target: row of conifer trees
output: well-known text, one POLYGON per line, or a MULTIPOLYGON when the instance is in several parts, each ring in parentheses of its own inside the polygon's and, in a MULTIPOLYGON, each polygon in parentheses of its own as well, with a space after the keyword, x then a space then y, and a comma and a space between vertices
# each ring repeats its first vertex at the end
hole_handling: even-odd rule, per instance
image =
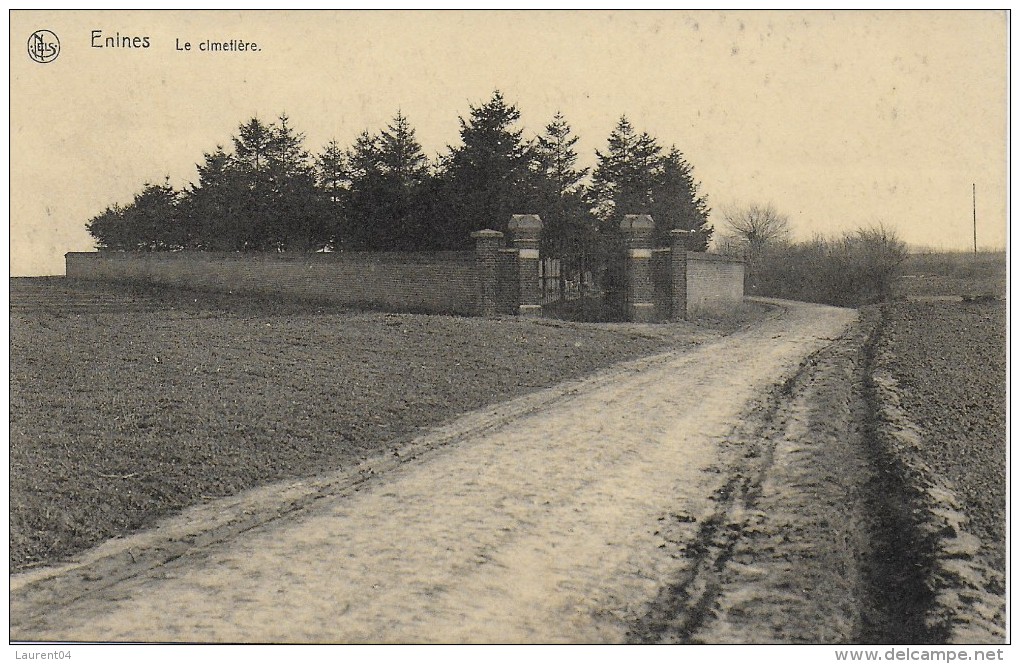
POLYGON ((635 130, 625 116, 619 119, 603 151, 597 150, 594 170, 578 166, 577 139, 565 117, 557 113, 540 134, 529 140, 519 126, 520 112, 497 90, 486 104, 470 107, 468 118, 460 118, 460 142, 432 161, 424 154, 409 119, 399 112, 383 131, 361 133, 347 149, 333 140, 315 155, 305 150, 304 137, 284 114, 270 124, 255 117, 239 127, 229 150, 220 145, 199 163, 197 181, 179 191, 168 183, 148 184, 126 205, 113 204, 89 221, 87 228, 101 250, 166 251, 182 250, 255 251, 434 250, 471 248, 470 232, 488 227, 504 231, 511 214, 536 213, 544 219, 543 249, 549 255, 593 254, 614 243, 622 214, 652 214, 660 243, 672 228, 694 229, 703 248, 713 232, 707 222, 708 204, 687 160, 675 146, 666 149, 652 136, 635 130))

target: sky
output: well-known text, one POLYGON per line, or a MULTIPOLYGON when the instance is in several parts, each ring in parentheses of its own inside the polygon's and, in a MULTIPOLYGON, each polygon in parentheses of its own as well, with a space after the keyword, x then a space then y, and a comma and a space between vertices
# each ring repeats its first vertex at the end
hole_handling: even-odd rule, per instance
POLYGON ((94 249, 84 224, 112 203, 128 204, 145 183, 169 179, 178 188, 196 180, 195 165, 252 117, 271 120, 285 112, 315 153, 333 138, 347 147, 363 130, 380 131, 399 110, 408 117, 430 158, 459 143, 459 120, 499 89, 521 112, 526 137, 535 136, 560 110, 581 139, 577 146, 582 164, 591 166, 620 117, 684 153, 713 210, 710 221, 720 229, 725 209, 769 201, 788 217, 796 239, 883 223, 908 243, 961 251, 972 247, 972 185, 976 186, 978 246, 1001 248, 1007 244, 1007 17, 1004 11, 420 11, 133 11, 97 12, 75 11, 13 11, 10 16, 10 271, 12 276, 63 274, 63 253, 94 249), (60 41, 59 55, 48 63, 33 62, 26 44, 38 29, 50 30, 60 41), (204 40, 255 42, 259 51, 209 53, 199 50, 204 40), (149 48, 98 48, 106 38, 147 38, 149 48))

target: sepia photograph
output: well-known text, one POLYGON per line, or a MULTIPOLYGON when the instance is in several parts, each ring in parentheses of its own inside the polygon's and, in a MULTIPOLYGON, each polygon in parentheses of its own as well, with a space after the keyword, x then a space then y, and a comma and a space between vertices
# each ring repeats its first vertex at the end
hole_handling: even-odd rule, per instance
POLYGON ((664 10, 527 9, 276 10, 9 10, 9 654, 16 659, 69 659, 105 653, 227 659, 256 656, 251 646, 328 645, 283 656, 334 662, 350 646, 483 644, 518 659, 517 645, 633 646, 595 656, 710 661, 726 654, 774 661, 1003 660, 1010 650, 1007 383, 1010 10, 664 10))

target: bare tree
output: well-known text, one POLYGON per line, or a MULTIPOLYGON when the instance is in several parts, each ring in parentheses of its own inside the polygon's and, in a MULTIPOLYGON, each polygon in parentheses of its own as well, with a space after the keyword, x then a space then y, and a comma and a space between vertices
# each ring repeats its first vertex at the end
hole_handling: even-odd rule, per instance
POLYGON ((789 233, 789 221, 788 216, 779 212, 772 203, 763 204, 753 203, 743 207, 734 206, 724 211, 724 220, 728 230, 745 245, 748 259, 753 260, 760 256, 769 245, 787 240, 789 233))
POLYGON ((733 232, 722 232, 714 235, 712 243, 712 251, 715 253, 736 258, 744 258, 746 254, 746 243, 733 232))

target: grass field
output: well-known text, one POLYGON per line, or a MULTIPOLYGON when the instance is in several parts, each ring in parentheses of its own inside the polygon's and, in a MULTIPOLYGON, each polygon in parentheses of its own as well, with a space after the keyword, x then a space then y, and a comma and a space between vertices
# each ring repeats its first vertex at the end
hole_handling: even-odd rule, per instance
MULTIPOLYGON (((10 567, 15 570, 63 559, 103 540, 142 528, 184 507, 282 479, 306 476, 360 461, 457 414, 579 376, 620 361, 708 338, 746 321, 742 317, 700 325, 635 326, 334 311, 322 305, 262 298, 78 284, 59 278, 11 280, 10 567)), ((742 316, 755 318, 763 309, 751 307, 742 316)))
POLYGON ((902 267, 902 275, 897 281, 894 292, 898 297, 921 296, 970 296, 993 295, 1003 299, 1006 295, 1007 279, 1006 266, 1007 260, 1005 252, 981 252, 976 254, 966 252, 912 253, 902 267))

